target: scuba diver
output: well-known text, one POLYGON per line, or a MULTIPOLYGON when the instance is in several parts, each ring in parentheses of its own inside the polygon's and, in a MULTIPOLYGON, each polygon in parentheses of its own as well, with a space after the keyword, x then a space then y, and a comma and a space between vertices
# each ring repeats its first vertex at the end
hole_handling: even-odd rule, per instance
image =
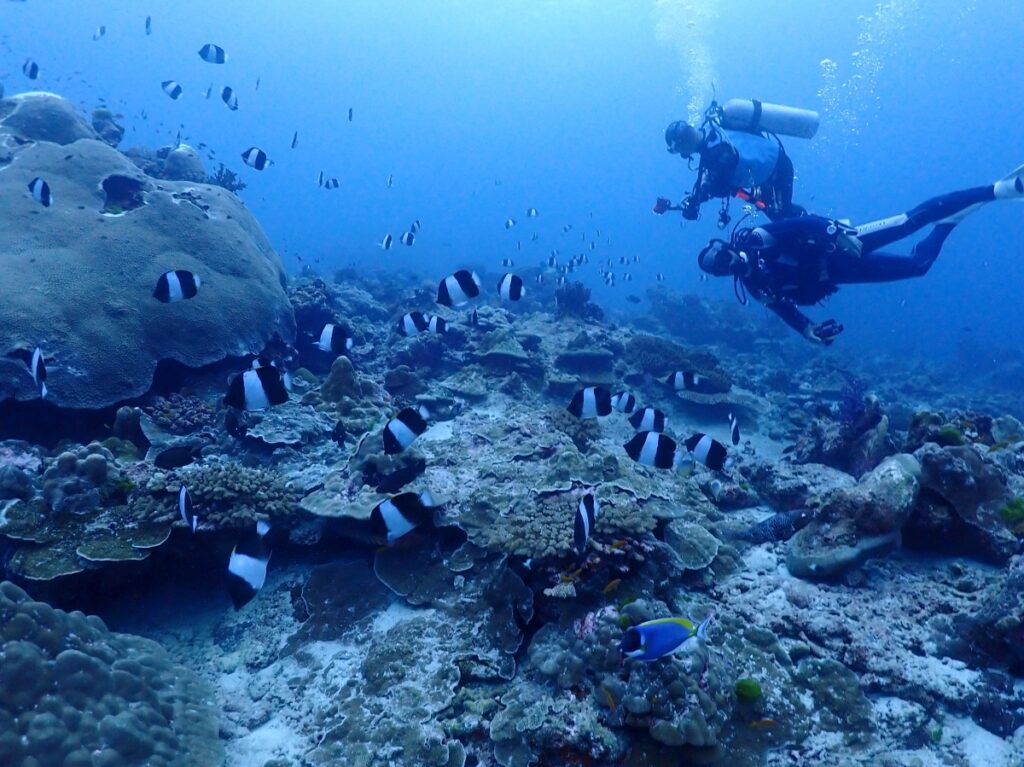
POLYGON ((837 291, 840 284, 891 282, 925 275, 935 261, 947 237, 964 218, 988 202, 1006 199, 1024 200, 1024 164, 994 184, 957 191, 929 199, 908 212, 855 227, 841 221, 815 215, 777 221, 760 226, 735 227, 729 241, 713 238, 698 256, 698 265, 707 274, 720 277, 733 276, 735 293, 740 303, 747 304, 747 293, 766 305, 792 328, 814 343, 829 345, 844 328, 833 319, 816 324, 796 308, 819 303, 837 291), (891 255, 879 250, 910 235, 933 223, 932 231, 912 247, 908 256, 891 255))
POLYGON ((677 207, 666 198, 659 197, 652 210, 658 214, 678 209, 686 220, 697 220, 701 204, 712 198, 723 198, 718 217, 718 228, 726 227, 731 219, 728 211, 729 199, 734 195, 760 209, 773 221, 801 215, 805 209, 792 203, 794 171, 792 162, 786 153, 778 134, 811 138, 817 130, 819 119, 816 112, 749 100, 733 99, 720 107, 714 100, 706 111, 704 121, 699 129, 683 121, 672 122, 664 134, 668 152, 686 158, 692 164, 694 154, 699 157, 695 186, 677 207))

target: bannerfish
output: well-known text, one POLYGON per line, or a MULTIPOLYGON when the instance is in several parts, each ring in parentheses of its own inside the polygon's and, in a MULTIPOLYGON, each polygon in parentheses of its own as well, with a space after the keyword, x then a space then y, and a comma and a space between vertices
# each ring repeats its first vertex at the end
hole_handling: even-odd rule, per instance
POLYGON ((648 621, 627 628, 619 644, 618 648, 623 657, 644 661, 654 661, 671 654, 695 641, 706 641, 711 618, 706 619, 696 626, 690 620, 683 618, 663 618, 648 621))
POLYGON ((319 187, 323 187, 324 183, 324 172, 320 171, 318 175, 318 185, 319 187))
POLYGON ((409 407, 402 410, 394 417, 388 421, 383 430, 383 441, 385 454, 391 455, 399 453, 407 449, 421 435, 426 431, 428 425, 425 419, 429 417, 429 413, 424 407, 416 408, 409 407))
POLYGON ((393 242, 393 236, 387 233, 379 244, 379 245, 384 251, 390 250, 393 242))
POLYGON ((233 549, 228 564, 228 590, 233 604, 236 610, 240 609, 255 597, 265 584, 270 555, 260 531, 268 528, 258 528, 256 535, 252 535, 245 541, 236 545, 233 549))
POLYGON ((512 218, 509 218, 505 220, 504 226, 506 230, 513 228, 516 224, 516 220, 512 218))
POLYGON ((186 270, 173 270, 161 274, 157 281, 152 295, 161 303, 170 303, 193 298, 197 295, 202 280, 198 275, 186 270))
POLYGON ((619 391, 611 397, 611 403, 613 408, 619 412, 631 414, 636 408, 637 402, 635 397, 632 393, 625 391, 619 391))
POLYGON ((741 441, 740 432, 737 420, 731 412, 728 415, 730 426, 731 441, 734 446, 739 445, 740 441, 741 441))
POLYGON ((451 307, 456 307, 464 305, 479 296, 481 284, 479 278, 475 273, 468 270, 463 269, 455 272, 442 280, 439 284, 436 301, 440 305, 451 307))
POLYGON ((444 318, 435 315, 430 317, 427 330, 431 333, 442 334, 446 332, 447 328, 447 323, 444 318))
POLYGON ((205 100, 209 100, 212 94, 213 90, 213 84, 211 83, 206 90, 204 94, 204 98, 205 100))
POLYGON ((426 331, 428 328, 429 322, 421 312, 417 311, 407 312, 399 321, 397 329, 400 335, 407 336, 413 336, 426 331))
POLYGON ((182 94, 182 88, 176 81, 172 80, 162 81, 162 89, 168 96, 174 100, 179 99, 182 94))
POLYGON ((504 258, 501 263, 502 267, 507 268, 511 268, 515 266, 513 259, 509 258, 504 258))
POLYGON ((348 121, 351 122, 353 121, 353 108, 350 107, 348 110, 348 121))
POLYGON ((102 25, 97 28, 92 37, 93 41, 97 41, 103 37, 104 37, 106 33, 106 29, 105 25, 102 25))
MULTIPOLYGON (((290 147, 292 149, 296 148, 298 143, 298 133, 296 130, 293 135, 293 138, 291 142, 290 147)), ((322 186, 322 175, 321 177, 320 182, 322 186)))
POLYGON ((669 420, 663 411, 652 407, 647 407, 631 415, 629 419, 631 426, 638 431, 642 431, 660 433, 664 432, 668 425, 669 420))
POLYGON ((775 513, 767 518, 744 529, 728 531, 727 535, 732 538, 746 541, 756 544, 771 542, 787 541, 799 530, 806 526, 813 518, 811 512, 801 509, 775 513))
POLYGON ((393 184, 393 174, 389 174, 387 180, 386 185, 388 189, 392 188, 393 184))
POLYGON ((36 387, 39 391, 42 399, 46 398, 48 391, 46 386, 47 374, 44 356, 39 347, 35 347, 32 351, 26 348, 15 349, 6 356, 11 358, 20 360, 25 363, 36 387))
POLYGON ((178 497, 178 504, 179 512, 183 521, 187 527, 191 528, 192 532, 195 533, 198 525, 198 519, 195 515, 193 509, 193 502, 185 484, 180 486, 178 497))
POLYGON ((528 218, 533 218, 538 216, 538 212, 536 208, 531 208, 526 209, 526 214, 528 218))
POLYGON ((40 71, 38 64, 31 59, 26 59, 22 67, 23 74, 27 77, 32 80, 38 79, 40 71))
POLYGON ((221 98, 231 111, 237 111, 238 107, 238 101, 237 96, 230 86, 224 86, 221 92, 221 98))
POLYGON ((571 228, 573 228, 571 224, 565 224, 562 229, 563 233, 567 233, 573 229, 571 228))
POLYGON ((42 177, 35 177, 28 185, 28 189, 33 199, 44 207, 50 207, 53 201, 53 198, 49 184, 42 177))
POLYGON ((406 232, 401 235, 400 241, 403 245, 410 246, 414 245, 415 237, 414 233, 410 232, 406 232))
POLYGON ((316 344, 321 351, 337 354, 343 354, 351 350, 353 346, 353 340, 344 327, 331 323, 326 323, 316 344))
POLYGON ((535 281, 538 285, 542 285, 543 284, 545 280, 544 275, 543 273, 538 273, 534 279, 535 281))
POLYGON ((160 450, 153 459, 154 465, 158 468, 169 470, 180 468, 194 463, 201 455, 201 446, 196 444, 179 444, 160 450))
POLYGON ((576 417, 583 419, 607 416, 612 412, 611 395, 609 390, 602 386, 591 386, 578 390, 573 396, 567 410, 576 417))
POLYGON ((410 231, 415 234, 419 232, 421 227, 421 223, 419 219, 413 221, 410 227, 410 231))
POLYGON ((623 446, 630 458, 643 465, 661 469, 675 469, 681 465, 681 454, 675 441, 666 435, 652 431, 640 431, 623 446))
POLYGON ((691 371, 676 371, 668 376, 666 383, 676 391, 683 389, 700 393, 711 393, 709 389, 709 382, 707 378, 691 371))
POLYGON ((665 276, 664 274, 660 272, 656 274, 656 281, 661 282, 665 281, 665 276))
POLYGON ((262 78, 258 76, 255 85, 255 91, 259 92, 258 91, 260 86, 261 79, 262 78))
POLYGON ((229 384, 228 391, 224 399, 226 405, 242 410, 260 410, 289 401, 289 396, 280 372, 275 366, 264 366, 254 369, 247 370, 235 376, 229 384))
POLYGON ((512 273, 506 273, 499 282, 497 288, 502 299, 515 302, 520 300, 523 296, 525 291, 522 278, 512 273))
POLYGON ((339 188, 340 184, 338 179, 332 177, 323 184, 326 189, 335 189, 339 188))
POLYGON ((214 44, 208 43, 203 46, 199 51, 199 56, 208 63, 217 64, 225 64, 227 56, 223 48, 214 44))
POLYGON ((263 170, 272 163, 268 158, 264 151, 256 147, 251 147, 243 152, 241 156, 245 164, 259 171, 263 170))
POLYGON ((588 493, 581 498, 578 505, 574 525, 574 546, 579 557, 584 556, 590 535, 594 528, 600 509, 600 504, 593 493, 588 493))
POLYGON ((151 16, 147 16, 145 22, 145 33, 147 36, 151 35, 152 29, 152 20, 151 16))
POLYGON ((429 525, 433 522, 433 511, 437 507, 429 492, 418 493, 407 492, 396 495, 377 504, 372 510, 370 516, 370 528, 375 539, 387 541, 387 545, 393 545, 397 540, 418 527, 429 525))
POLYGON ((693 454, 695 459, 710 469, 720 471, 724 468, 727 457, 727 449, 722 443, 703 433, 698 432, 685 440, 684 445, 693 454))

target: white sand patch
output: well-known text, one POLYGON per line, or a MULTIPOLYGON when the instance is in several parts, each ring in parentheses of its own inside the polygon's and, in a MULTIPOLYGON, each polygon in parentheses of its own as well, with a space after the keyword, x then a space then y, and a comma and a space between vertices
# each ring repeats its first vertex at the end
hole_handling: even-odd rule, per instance
POLYGON ((249 733, 230 742, 226 756, 225 767, 250 767, 263 764, 274 759, 283 759, 297 762, 310 745, 296 731, 293 726, 275 717, 249 733))
POLYGON ((431 613, 434 610, 425 610, 413 608, 401 601, 395 600, 387 608, 376 615, 371 626, 371 631, 379 633, 385 633, 398 624, 412 618, 431 613))
POLYGON ((431 442, 448 440, 454 437, 454 421, 450 420, 430 424, 426 432, 423 433, 419 439, 422 442, 431 442))
POLYGON ((943 722, 944 739, 951 738, 956 749, 960 751, 969 767, 1021 767, 1020 754, 1010 741, 1001 738, 977 725, 970 718, 950 717, 943 722))

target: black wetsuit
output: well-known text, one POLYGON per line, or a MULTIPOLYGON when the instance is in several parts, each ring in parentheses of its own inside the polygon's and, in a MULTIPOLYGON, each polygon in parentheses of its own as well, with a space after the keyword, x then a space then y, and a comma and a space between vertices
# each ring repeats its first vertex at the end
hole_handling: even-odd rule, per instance
POLYGON ((959 222, 975 207, 996 199, 991 185, 951 193, 930 199, 907 213, 855 227, 815 215, 777 221, 762 226, 737 231, 731 248, 746 255, 748 265, 737 279, 750 294, 767 306, 798 332, 807 336, 814 323, 796 307, 816 304, 836 292, 841 284, 887 282, 923 276, 935 261, 945 240, 959 222), (918 231, 929 224, 936 224, 931 232, 914 246, 908 256, 888 254, 879 250, 918 231))
POLYGON ((776 143, 778 155, 770 175, 758 183, 748 183, 745 179, 737 178, 740 161, 740 153, 730 138, 737 136, 737 132, 727 131, 709 123, 699 152, 700 162, 694 187, 687 199, 693 213, 692 218, 696 218, 696 207, 713 198, 730 198, 741 190, 752 193, 754 201, 773 222, 804 213, 804 208, 792 204, 794 170, 793 165, 780 142, 774 137, 757 136, 776 143))

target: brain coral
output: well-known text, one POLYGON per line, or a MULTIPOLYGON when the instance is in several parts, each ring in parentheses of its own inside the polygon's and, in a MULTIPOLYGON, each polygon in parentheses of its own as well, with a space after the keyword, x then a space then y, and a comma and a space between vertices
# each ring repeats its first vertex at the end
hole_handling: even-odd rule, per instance
POLYGON ((151 179, 117 150, 99 141, 84 138, 63 146, 46 140, 15 141, 0 119, 0 204, 5 214, 0 232, 0 310, 0 399, 38 397, 24 364, 3 356, 19 347, 41 347, 49 361, 50 399, 63 407, 96 408, 139 395, 149 388, 158 362, 167 359, 195 367, 258 350, 275 334, 291 339, 295 322, 283 286, 283 266, 257 222, 236 196, 218 186, 151 179), (202 285, 195 299, 164 304, 151 297, 160 273, 177 269, 189 270, 201 276, 202 285), (48 181, 55 202, 47 209, 32 199, 26 186, 36 175, 48 181))
POLYGON ((190 765, 220 765, 224 754, 218 739, 218 721, 207 686, 189 670, 174 664, 162 648, 148 639, 110 632, 99 618, 56 610, 43 603, 33 601, 13 583, 0 582, 0 764, 45 767, 81 767, 135 765, 170 767, 190 765))

